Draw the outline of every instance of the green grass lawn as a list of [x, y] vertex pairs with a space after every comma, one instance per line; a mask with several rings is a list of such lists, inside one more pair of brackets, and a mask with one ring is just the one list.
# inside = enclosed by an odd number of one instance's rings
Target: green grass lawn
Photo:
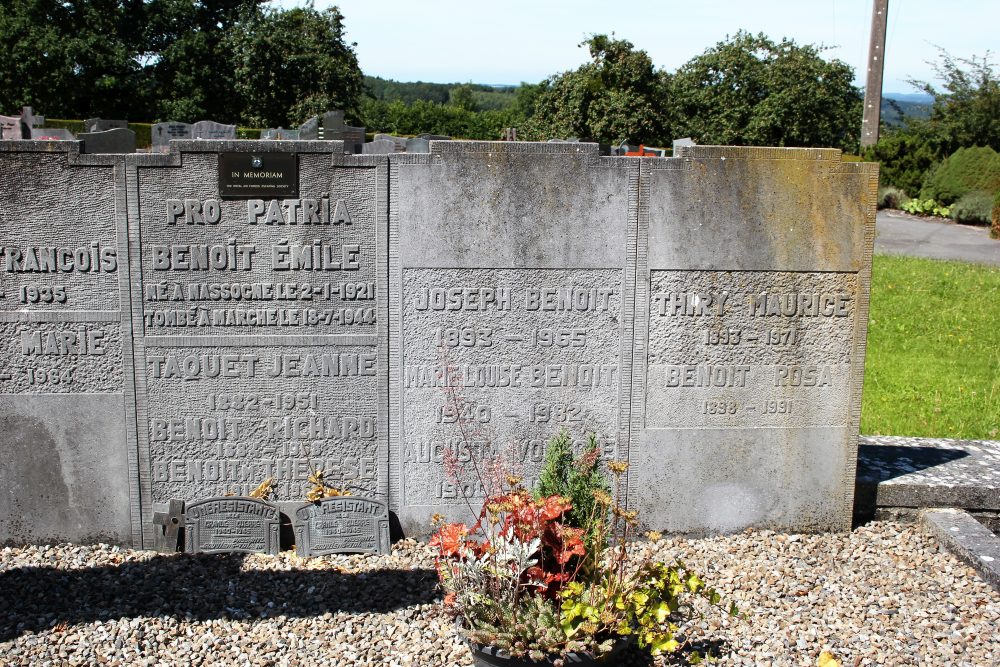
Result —
[[965, 263], [877, 255], [874, 259], [861, 429], [861, 433], [955, 438], [1000, 439], [1000, 269]]

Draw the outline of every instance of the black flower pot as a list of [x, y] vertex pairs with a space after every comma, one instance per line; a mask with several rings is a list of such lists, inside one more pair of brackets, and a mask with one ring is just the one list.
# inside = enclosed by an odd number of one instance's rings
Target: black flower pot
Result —
[[[473, 654], [474, 664], [478, 667], [541, 667], [552, 665], [558, 657], [547, 657], [540, 661], [536, 661], [526, 657], [516, 658], [495, 647], [481, 645], [466, 639]], [[631, 643], [629, 638], [623, 637], [618, 639], [611, 651], [598, 657], [589, 652], [579, 653], [570, 653], [562, 656], [563, 664], [567, 667], [585, 667], [593, 665], [605, 665], [609, 666], [618, 664], [618, 660]]]

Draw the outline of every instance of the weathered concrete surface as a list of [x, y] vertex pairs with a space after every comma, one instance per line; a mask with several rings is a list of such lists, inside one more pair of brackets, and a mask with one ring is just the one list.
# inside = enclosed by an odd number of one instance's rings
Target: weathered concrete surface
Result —
[[[850, 527], [866, 334], [877, 173], [875, 165], [843, 163], [835, 150], [702, 147], [686, 148], [681, 159], [641, 159], [636, 305], [635, 369], [633, 380], [629, 489], [630, 499], [650, 527], [673, 532], [704, 533], [735, 531], [751, 526], [799, 530], [845, 529]], [[812, 307], [818, 298], [828, 306]]]
[[987, 228], [926, 219], [890, 211], [879, 211], [877, 218], [877, 232], [875, 247], [877, 253], [969, 262], [996, 265], [1000, 265], [1000, 240], [990, 238]]
[[861, 436], [858, 459], [856, 511], [862, 514], [869, 513], [876, 508], [956, 507], [971, 510], [1000, 511], [1000, 442], [935, 438], [915, 438], [892, 436]]
[[956, 509], [930, 509], [924, 511], [921, 518], [923, 525], [938, 539], [942, 546], [977, 571], [984, 580], [1000, 592], [1000, 538], [967, 513]]

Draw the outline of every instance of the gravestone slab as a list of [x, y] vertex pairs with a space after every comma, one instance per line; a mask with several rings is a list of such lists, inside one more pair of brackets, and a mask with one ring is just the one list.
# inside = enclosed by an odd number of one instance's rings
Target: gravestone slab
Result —
[[[189, 501], [208, 495], [246, 495], [266, 478], [274, 478], [274, 502], [284, 509], [298, 507], [312, 487], [308, 477], [321, 469], [327, 484], [367, 496], [387, 498], [387, 431], [383, 406], [387, 399], [386, 234], [387, 163], [380, 157], [345, 157], [338, 142], [286, 142], [293, 154], [253, 142], [181, 141], [170, 155], [136, 155], [130, 159], [130, 221], [133, 237], [143, 241], [133, 256], [133, 309], [136, 316], [137, 401], [142, 499], [147, 532], [153, 534], [149, 517], [175, 498]], [[223, 198], [219, 169], [221, 157], [236, 155], [290, 158], [297, 163], [297, 196]]]
[[42, 127], [45, 123], [45, 117], [40, 115], [35, 114], [33, 108], [29, 106], [22, 107], [21, 118], [25, 125], [29, 128]]
[[392, 154], [397, 152], [397, 145], [395, 141], [384, 139], [378, 139], [372, 142], [365, 143], [362, 150], [363, 154]]
[[693, 533], [738, 531], [752, 525], [784, 530], [845, 530], [851, 525], [866, 334], [877, 177], [876, 165], [842, 162], [836, 149], [683, 147], [683, 159], [641, 159], [638, 273], [635, 328], [636, 369], [633, 376], [629, 498], [652, 528]]
[[64, 128], [32, 128], [31, 133], [32, 140], [50, 140], [73, 141], [77, 138], [68, 130]]
[[[638, 162], [598, 157], [595, 144], [492, 142], [433, 142], [430, 154], [391, 155], [390, 238], [398, 239], [398, 253], [390, 253], [390, 318], [395, 324], [390, 339], [390, 416], [394, 506], [405, 534], [429, 532], [428, 517], [436, 512], [454, 520], [467, 520], [466, 495], [476, 504], [485, 496], [469, 459], [497, 456], [529, 485], [536, 481], [548, 441], [567, 427], [576, 447], [584, 446], [588, 432], [596, 432], [603, 453], [609, 460], [627, 453], [634, 270], [635, 219], [638, 196]], [[445, 470], [449, 457], [465, 466], [459, 483], [452, 482]]]
[[192, 125], [187, 123], [177, 122], [162, 122], [153, 125], [151, 130], [152, 146], [155, 151], [169, 151], [169, 145], [171, 140], [183, 140], [192, 138]]
[[300, 507], [295, 512], [296, 552], [301, 557], [345, 553], [371, 553], [388, 554], [391, 547], [387, 504], [377, 499], [349, 496], [328, 497]]
[[104, 131], [82, 133], [76, 138], [83, 142], [82, 152], [96, 154], [111, 154], [132, 153], [136, 152], [136, 136], [134, 131], [127, 129], [117, 128]]
[[406, 140], [405, 153], [430, 153], [429, 140], [418, 137], [411, 137]]
[[689, 147], [696, 146], [696, 143], [689, 137], [673, 140], [672, 145], [672, 157], [683, 157], [683, 150]]
[[30, 138], [30, 128], [24, 125], [20, 117], [4, 116], [0, 115], [0, 139], [9, 140], [21, 140]]
[[236, 138], [236, 126], [223, 124], [207, 120], [203, 120], [195, 123], [191, 126], [191, 138], [197, 140], [230, 140]]
[[383, 133], [374, 134], [373, 141], [385, 140], [393, 143], [395, 152], [405, 152], [407, 142], [407, 138]]
[[299, 139], [304, 140], [319, 140], [319, 116], [314, 116], [308, 120], [299, 127]]
[[425, 133], [418, 135], [418, 137], [430, 141], [445, 141], [453, 139], [449, 136], [445, 135], [441, 135], [429, 134]]
[[288, 130], [281, 128], [275, 129], [266, 129], [262, 130], [260, 140], [300, 140], [300, 130]]
[[138, 525], [130, 511], [131, 475], [135, 467], [134, 412], [127, 241], [124, 190], [124, 161], [123, 157], [78, 155], [76, 143], [11, 142], [0, 146], [0, 330], [0, 544], [71, 542], [135, 543]]
[[114, 129], [128, 129], [128, 124], [126, 120], [113, 120], [97, 118], [92, 118], [84, 120], [84, 132], [102, 132]]
[[227, 553], [232, 552], [278, 554], [280, 550], [280, 512], [277, 506], [257, 498], [227, 496], [203, 499], [187, 503], [185, 509], [185, 551], [191, 553]]

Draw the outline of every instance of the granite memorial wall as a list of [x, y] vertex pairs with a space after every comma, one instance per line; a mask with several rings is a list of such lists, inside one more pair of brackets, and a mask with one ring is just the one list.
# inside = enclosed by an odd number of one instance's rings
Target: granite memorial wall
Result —
[[[838, 150], [686, 147], [672, 159], [602, 157], [591, 143], [431, 142], [428, 153], [345, 155], [341, 141], [175, 141], [161, 154], [80, 155], [77, 142], [0, 143], [0, 326], [7, 328], [0, 371], [0, 438], [4, 438], [0, 542], [108, 540], [150, 547], [157, 543], [157, 517], [180, 499], [195, 509], [188, 548], [215, 551], [231, 538], [240, 549], [274, 551], [274, 511], [225, 497], [243, 498], [264, 479], [274, 479], [272, 505], [318, 553], [338, 549], [385, 550], [386, 512], [405, 534], [427, 534], [433, 512], [460, 519], [485, 490], [471, 462], [493, 456], [529, 483], [537, 477], [548, 439], [565, 427], [579, 446], [593, 431], [606, 458], [629, 458], [628, 499], [654, 528], [692, 532], [730, 531], [753, 525], [787, 529], [843, 529], [850, 526], [874, 223], [876, 166], [842, 162]], [[316, 470], [330, 487], [349, 490], [360, 500], [301, 509]], [[221, 517], [254, 511], [250, 538], [207, 512], [218, 506]]]

